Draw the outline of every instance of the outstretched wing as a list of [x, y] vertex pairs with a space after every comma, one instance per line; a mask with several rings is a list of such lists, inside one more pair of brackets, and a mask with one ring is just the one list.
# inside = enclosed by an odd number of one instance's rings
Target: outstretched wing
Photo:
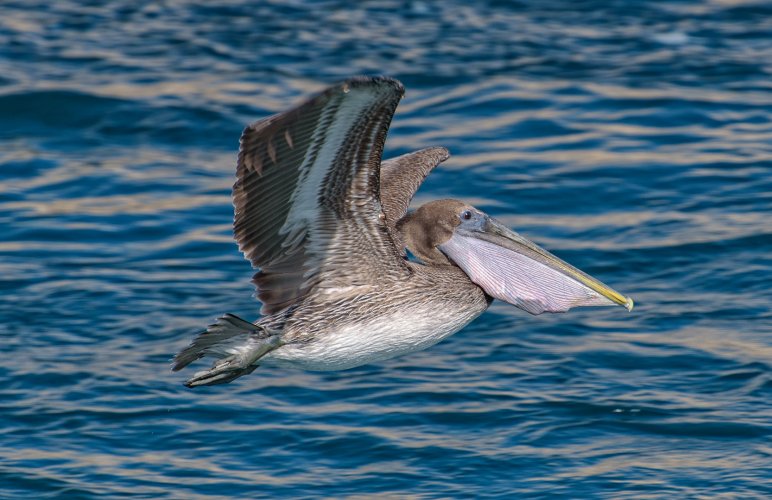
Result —
[[384, 273], [399, 274], [409, 272], [399, 255], [386, 225], [379, 197], [380, 165], [384, 142], [394, 112], [405, 90], [398, 81], [384, 77], [366, 78], [361, 76], [333, 86], [295, 108], [252, 124], [242, 134], [233, 199], [235, 208], [234, 233], [240, 249], [259, 271], [253, 278], [266, 315], [288, 307], [316, 287], [341, 288], [376, 282]]
[[380, 178], [380, 197], [387, 226], [400, 252], [404, 251], [403, 239], [396, 229], [396, 224], [406, 213], [411, 200], [420, 186], [431, 170], [444, 161], [448, 159], [450, 155], [447, 149], [443, 147], [431, 147], [384, 161], [381, 165]]

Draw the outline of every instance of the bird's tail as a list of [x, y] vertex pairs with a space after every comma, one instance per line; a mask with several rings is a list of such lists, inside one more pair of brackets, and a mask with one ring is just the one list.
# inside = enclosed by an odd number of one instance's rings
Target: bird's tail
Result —
[[281, 345], [280, 335], [262, 326], [254, 324], [228, 313], [218, 319], [203, 332], [187, 347], [174, 357], [172, 370], [177, 371], [203, 356], [210, 356], [218, 359], [209, 370], [196, 373], [185, 385], [189, 387], [227, 383], [243, 375], [250, 373], [258, 366], [256, 362], [267, 353]]

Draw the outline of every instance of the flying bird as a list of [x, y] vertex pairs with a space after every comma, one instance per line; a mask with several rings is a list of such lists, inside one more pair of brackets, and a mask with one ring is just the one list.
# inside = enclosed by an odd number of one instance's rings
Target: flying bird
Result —
[[175, 371], [206, 355], [216, 359], [210, 369], [196, 373], [186, 384], [190, 387], [230, 382], [264, 364], [315, 370], [342, 370], [425, 349], [453, 334], [484, 312], [495, 298], [531, 313], [563, 312], [577, 306], [621, 305], [631, 311], [634, 301], [560, 259], [471, 205], [453, 199], [434, 200], [408, 212], [410, 200], [431, 170], [450, 156], [444, 147], [431, 147], [382, 162], [382, 154], [389, 125], [405, 89], [399, 81], [385, 77], [356, 77], [330, 87], [296, 107], [247, 126], [241, 137], [233, 199], [235, 209], [234, 235], [242, 253], [259, 270], [253, 277], [263, 316], [253, 323], [228, 313], [219, 318], [173, 359]]

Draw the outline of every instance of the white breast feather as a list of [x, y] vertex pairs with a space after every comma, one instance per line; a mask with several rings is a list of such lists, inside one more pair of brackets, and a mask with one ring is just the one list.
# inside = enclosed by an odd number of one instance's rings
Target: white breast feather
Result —
[[468, 312], [457, 314], [438, 314], [434, 311], [423, 311], [418, 313], [403, 312], [357, 324], [343, 325], [337, 331], [321, 333], [311, 341], [305, 344], [287, 344], [266, 355], [261, 361], [270, 364], [282, 365], [311, 370], [341, 370], [388, 359], [401, 355], [425, 349], [448, 337], [462, 328], [483, 311]]

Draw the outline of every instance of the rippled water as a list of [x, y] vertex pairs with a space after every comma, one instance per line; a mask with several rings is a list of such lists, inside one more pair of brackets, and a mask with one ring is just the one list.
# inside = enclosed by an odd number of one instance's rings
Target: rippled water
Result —
[[[503, 2], [304, 2], [98, 2], [0, 2], [0, 334], [0, 496], [8, 498], [195, 498], [399, 496], [436, 497], [761, 498], [772, 494], [772, 217], [772, 10], [767, 2], [718, 1], [640, 2], [563, 1]], [[426, 181], [416, 201], [452, 196], [470, 201], [571, 262], [636, 299], [636, 310], [592, 308], [535, 317], [501, 303], [451, 339], [421, 353], [344, 372], [320, 373], [262, 368], [230, 385], [188, 391], [168, 361], [201, 327], [223, 312], [256, 318], [249, 267], [230, 238], [230, 193], [239, 134], [245, 124], [286, 107], [329, 83], [354, 74], [383, 74], [401, 79], [407, 87], [387, 144], [388, 157], [439, 143], [454, 155]]]

